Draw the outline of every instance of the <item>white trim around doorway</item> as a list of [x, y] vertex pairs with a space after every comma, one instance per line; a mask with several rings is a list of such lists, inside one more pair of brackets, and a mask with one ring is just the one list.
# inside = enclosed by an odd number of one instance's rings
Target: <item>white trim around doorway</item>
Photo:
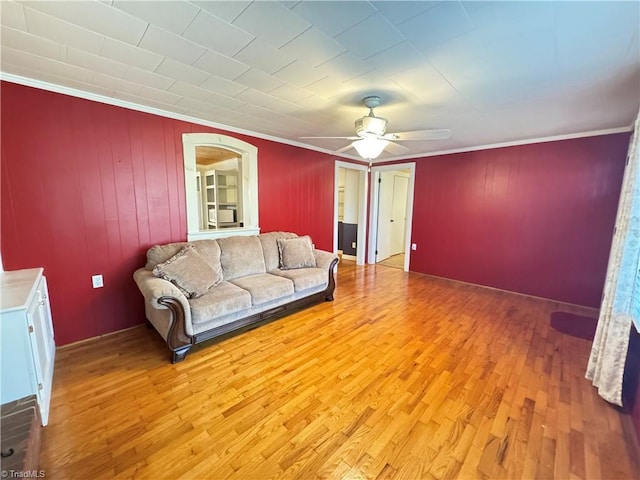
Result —
[[356, 265], [365, 265], [365, 252], [367, 225], [367, 208], [368, 186], [368, 165], [358, 164], [336, 160], [335, 162], [334, 185], [334, 196], [333, 249], [334, 253], [338, 253], [338, 200], [339, 178], [339, 169], [342, 168], [360, 171], [359, 178], [361, 196], [360, 194], [358, 209], [358, 241], [356, 247]]
[[371, 166], [371, 179], [372, 187], [370, 193], [369, 228], [369, 237], [367, 263], [372, 264], [376, 264], [376, 250], [378, 231], [378, 207], [379, 185], [380, 173], [384, 171], [409, 170], [409, 181], [407, 195], [406, 224], [405, 245], [404, 271], [409, 271], [411, 249], [413, 210], [413, 205], [415, 182], [415, 161], [408, 163], [400, 163], [381, 166]]

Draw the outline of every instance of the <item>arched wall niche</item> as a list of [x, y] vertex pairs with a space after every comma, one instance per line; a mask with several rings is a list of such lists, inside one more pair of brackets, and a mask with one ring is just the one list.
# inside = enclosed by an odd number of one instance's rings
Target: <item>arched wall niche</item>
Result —
[[[258, 170], [257, 166], [258, 150], [256, 146], [230, 136], [210, 133], [188, 133], [183, 135], [183, 147], [187, 220], [187, 241], [211, 238], [218, 238], [236, 235], [257, 235], [260, 231], [258, 220]], [[199, 206], [201, 202], [196, 161], [196, 147], [217, 147], [232, 151], [237, 153], [241, 166], [239, 173], [242, 183], [241, 193], [242, 199], [242, 226], [212, 230], [203, 230], [200, 219]]]

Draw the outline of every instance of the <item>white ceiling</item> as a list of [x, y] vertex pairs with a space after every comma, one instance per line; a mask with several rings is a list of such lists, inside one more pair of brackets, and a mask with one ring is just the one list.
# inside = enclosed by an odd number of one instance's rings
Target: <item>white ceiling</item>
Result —
[[383, 97], [377, 115], [389, 118], [388, 132], [441, 128], [452, 129], [451, 139], [402, 143], [411, 149], [403, 158], [443, 151], [629, 127], [640, 107], [640, 2], [480, 1], [118, 1], [15, 2], [1, 1], [1, 69], [5, 79], [26, 83], [31, 79], [160, 110], [312, 147], [333, 151], [349, 143], [345, 140], [299, 140], [303, 135], [346, 136], [354, 134], [353, 120], [367, 113], [361, 99], [373, 94]]

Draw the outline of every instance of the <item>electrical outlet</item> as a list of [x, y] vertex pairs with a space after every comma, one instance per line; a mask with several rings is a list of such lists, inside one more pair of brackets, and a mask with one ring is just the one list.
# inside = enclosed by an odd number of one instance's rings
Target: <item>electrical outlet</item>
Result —
[[92, 285], [94, 289], [96, 288], [100, 288], [104, 286], [103, 280], [103, 276], [101, 275], [93, 275], [92, 278]]
[[411, 250], [416, 251], [417, 249], [417, 245], [416, 243], [412, 243], [411, 246]]
[[356, 242], [354, 242], [356, 241], [352, 242], [351, 247], [355, 249], [356, 247]]

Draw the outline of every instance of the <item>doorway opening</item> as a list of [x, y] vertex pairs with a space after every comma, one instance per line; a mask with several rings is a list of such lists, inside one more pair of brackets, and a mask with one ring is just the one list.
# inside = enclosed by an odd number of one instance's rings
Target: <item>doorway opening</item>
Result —
[[410, 259], [411, 231], [413, 211], [413, 198], [415, 175], [415, 163], [406, 163], [371, 168], [372, 178], [369, 249], [368, 263], [376, 263], [401, 268], [405, 271], [409, 271]]
[[367, 206], [368, 184], [367, 166], [340, 161], [335, 161], [334, 209], [334, 252], [346, 259], [355, 260], [357, 265], [365, 265], [365, 243], [367, 218], [366, 214]]

